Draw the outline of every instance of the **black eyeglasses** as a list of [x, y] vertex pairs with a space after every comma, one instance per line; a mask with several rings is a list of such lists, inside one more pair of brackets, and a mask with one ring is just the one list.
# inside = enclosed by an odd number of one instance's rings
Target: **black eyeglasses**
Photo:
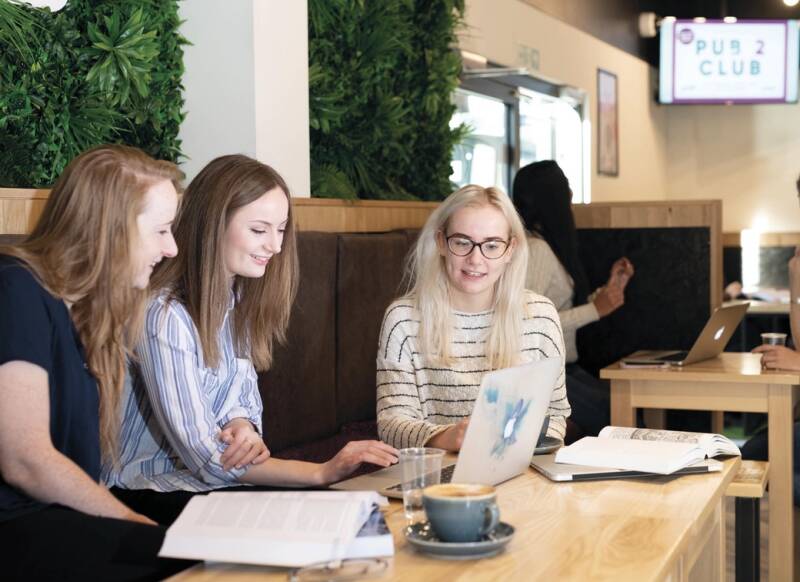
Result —
[[478, 243], [462, 235], [456, 234], [446, 238], [448, 248], [452, 254], [463, 257], [470, 255], [475, 247], [478, 247], [482, 255], [487, 259], [493, 260], [501, 258], [506, 252], [510, 242], [498, 239], [491, 239]]

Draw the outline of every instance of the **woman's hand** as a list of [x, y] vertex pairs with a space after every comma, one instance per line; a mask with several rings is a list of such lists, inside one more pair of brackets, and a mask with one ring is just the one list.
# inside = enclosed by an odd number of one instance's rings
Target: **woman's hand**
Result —
[[465, 418], [429, 439], [425, 446], [438, 448], [453, 452], [459, 452], [462, 445], [469, 422], [469, 418]]
[[776, 369], [800, 371], [800, 353], [784, 346], [770, 345], [762, 345], [753, 349], [753, 353], [762, 353], [761, 365], [765, 369]]
[[623, 256], [615, 261], [611, 268], [607, 286], [616, 286], [623, 292], [627, 284], [634, 273], [634, 269], [633, 265], [629, 259]]
[[599, 290], [595, 297], [593, 303], [601, 319], [616, 310], [624, 304], [624, 291], [617, 285], [613, 284], [609, 284]]
[[321, 484], [326, 484], [340, 481], [358, 468], [361, 464], [366, 462], [385, 467], [398, 463], [398, 450], [380, 441], [372, 440], [364, 441], [351, 441], [344, 447], [331, 459], [320, 466]]
[[263, 440], [250, 422], [243, 418], [236, 418], [226, 424], [219, 436], [220, 440], [229, 445], [221, 457], [224, 470], [228, 471], [234, 467], [238, 469], [251, 464], [260, 464], [270, 457], [270, 452]]

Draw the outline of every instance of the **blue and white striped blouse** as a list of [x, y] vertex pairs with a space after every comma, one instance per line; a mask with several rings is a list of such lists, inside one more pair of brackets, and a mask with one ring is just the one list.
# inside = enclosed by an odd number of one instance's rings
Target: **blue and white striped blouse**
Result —
[[139, 362], [131, 366], [122, 401], [123, 418], [120, 430], [120, 467], [106, 467], [103, 478], [108, 485], [129, 489], [149, 489], [159, 491], [205, 491], [237, 484], [245, 469], [224, 471], [220, 458], [226, 447], [218, 438], [221, 428], [234, 418], [246, 418], [261, 432], [262, 403], [258, 389], [256, 373], [251, 360], [236, 356], [231, 330], [233, 300], [227, 311], [219, 338], [220, 362], [216, 368], [206, 367], [197, 330], [187, 310], [178, 301], [168, 301], [165, 293], [151, 300], [146, 313], [144, 337], [136, 349]]

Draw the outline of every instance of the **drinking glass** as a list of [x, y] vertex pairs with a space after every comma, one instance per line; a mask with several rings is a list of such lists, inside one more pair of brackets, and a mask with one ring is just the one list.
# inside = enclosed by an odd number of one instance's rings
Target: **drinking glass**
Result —
[[776, 345], [783, 346], [786, 344], [787, 334], [783, 333], [762, 333], [761, 336], [762, 340], [762, 344], [767, 345]]
[[424, 512], [422, 494], [423, 489], [428, 486], [440, 483], [441, 467], [445, 451], [440, 449], [421, 447], [400, 449], [399, 454], [399, 462], [401, 467], [404, 510], [407, 523], [411, 525], [427, 521]]

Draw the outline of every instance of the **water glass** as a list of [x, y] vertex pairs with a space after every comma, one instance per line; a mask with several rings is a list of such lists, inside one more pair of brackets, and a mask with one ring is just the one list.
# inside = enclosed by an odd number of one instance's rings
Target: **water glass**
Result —
[[399, 454], [399, 463], [401, 467], [404, 510], [407, 523], [411, 525], [426, 521], [423, 505], [422, 492], [425, 487], [440, 483], [441, 467], [445, 451], [440, 449], [421, 447], [400, 449]]

